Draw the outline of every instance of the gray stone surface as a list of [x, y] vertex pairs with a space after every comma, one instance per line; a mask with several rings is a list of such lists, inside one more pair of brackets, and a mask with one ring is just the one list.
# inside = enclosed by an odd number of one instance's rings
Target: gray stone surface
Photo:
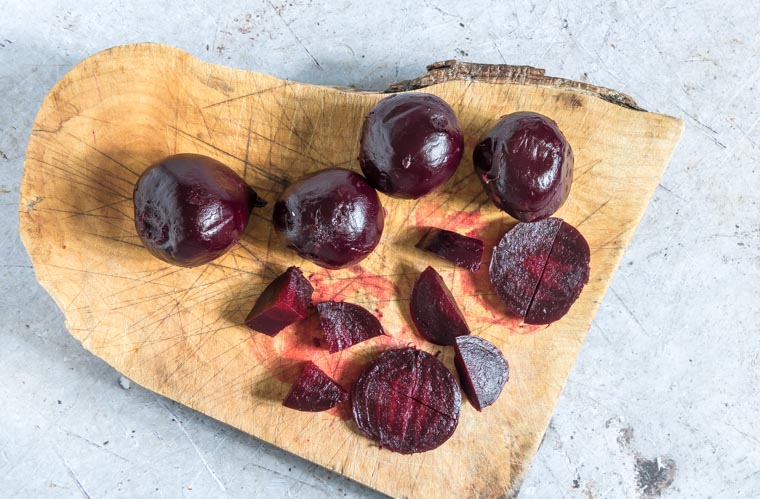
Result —
[[126, 390], [118, 372], [88, 353], [67, 332], [59, 309], [39, 286], [18, 235], [17, 206], [24, 154], [34, 116], [46, 92], [71, 66], [92, 53], [117, 44], [150, 40], [177, 46], [207, 61], [266, 72], [292, 80], [376, 89], [423, 72], [426, 63], [447, 58], [541, 66], [551, 75], [587, 81], [628, 92], [645, 108], [681, 117], [687, 123], [684, 136], [601, 306], [523, 488], [521, 497], [720, 497], [760, 497], [760, 426], [757, 421], [760, 374], [760, 83], [760, 3], [750, 1], [668, 0], [662, 3], [632, 0], [578, 2], [572, 6], [545, 0], [528, 2], [398, 1], [373, 2], [278, 0], [263, 1], [146, 0], [101, 2], [64, 0], [0, 0], [0, 380], [0, 495], [7, 497], [277, 497], [376, 496], [374, 492], [136, 386]]

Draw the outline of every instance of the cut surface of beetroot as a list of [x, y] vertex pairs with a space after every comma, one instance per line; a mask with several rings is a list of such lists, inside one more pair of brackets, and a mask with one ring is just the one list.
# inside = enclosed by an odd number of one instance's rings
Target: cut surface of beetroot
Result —
[[457, 426], [461, 404], [461, 395], [454, 377], [438, 359], [427, 353], [413, 348], [403, 348], [384, 352], [364, 370], [354, 386], [352, 394], [354, 419], [361, 432], [385, 448], [405, 455], [435, 449], [450, 438]]
[[461, 312], [449, 290], [438, 273], [431, 267], [427, 267], [419, 276], [412, 289], [410, 300], [410, 309], [412, 321], [420, 335], [427, 340], [438, 345], [454, 345], [455, 338], [462, 335], [469, 335], [470, 331]]
[[563, 221], [558, 231], [539, 283], [525, 316], [524, 322], [528, 324], [548, 324], [557, 320], [564, 316], [579, 296], [584, 286], [588, 283], [590, 270], [590, 250], [587, 242], [577, 229]]
[[337, 383], [312, 362], [309, 362], [291, 388], [283, 403], [285, 407], [308, 412], [317, 412], [327, 410], [348, 399], [348, 393]]
[[378, 319], [366, 309], [358, 305], [344, 302], [328, 301], [316, 304], [317, 310], [329, 352], [334, 353], [369, 339], [383, 334], [383, 329]]
[[297, 267], [291, 267], [269, 284], [260, 295], [251, 311], [245, 319], [245, 323], [249, 328], [268, 335], [273, 336], [286, 327], [306, 317], [310, 305], [313, 288], [311, 284]]
[[448, 230], [433, 228], [420, 240], [416, 247], [433, 253], [449, 261], [457, 266], [476, 272], [480, 269], [484, 246], [482, 241], [478, 239], [465, 236]]
[[461, 336], [456, 339], [455, 348], [456, 352], [455, 363], [458, 372], [462, 387], [473, 406], [479, 411], [495, 402], [501, 393], [509, 377], [509, 366], [503, 355], [497, 347], [483, 338], [472, 336]]

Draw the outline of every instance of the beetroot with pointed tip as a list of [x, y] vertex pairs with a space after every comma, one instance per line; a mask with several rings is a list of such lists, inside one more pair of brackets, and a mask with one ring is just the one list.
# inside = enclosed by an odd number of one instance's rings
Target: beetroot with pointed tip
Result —
[[455, 349], [455, 364], [462, 387], [473, 406], [479, 411], [495, 402], [501, 393], [509, 377], [509, 366], [503, 355], [497, 347], [483, 338], [472, 336], [461, 336], [456, 338]]
[[435, 254], [449, 261], [455, 265], [469, 270], [473, 272], [478, 272], [480, 268], [484, 249], [483, 242], [478, 239], [465, 236], [452, 231], [437, 228], [433, 228], [417, 243], [416, 247]]
[[453, 375], [438, 359], [427, 353], [413, 348], [403, 348], [384, 352], [362, 372], [352, 391], [353, 417], [361, 432], [384, 448], [404, 454], [409, 454], [431, 450], [440, 446], [452, 435], [458, 423], [461, 404], [461, 394]]
[[373, 251], [379, 242], [383, 231], [385, 214], [377, 193], [361, 175], [345, 169], [330, 168], [303, 177], [286, 188], [274, 205], [273, 224], [276, 230], [300, 256], [328, 269], [337, 269], [358, 263]]
[[413, 287], [410, 299], [410, 309], [412, 321], [420, 335], [427, 340], [438, 345], [453, 345], [457, 336], [469, 335], [470, 331], [463, 316], [452, 295], [439, 274], [431, 267], [427, 267], [419, 276]]
[[379, 321], [374, 315], [364, 308], [355, 304], [343, 302], [328, 301], [316, 304], [316, 307], [329, 353], [335, 353], [369, 339], [383, 334], [383, 328]]
[[337, 383], [312, 362], [309, 362], [293, 385], [283, 402], [283, 406], [301, 411], [316, 412], [327, 410], [348, 399], [348, 393]]
[[306, 317], [310, 305], [313, 288], [311, 284], [297, 267], [290, 267], [266, 287], [257, 300], [254, 306], [246, 318], [245, 323], [249, 328], [268, 335], [273, 336], [286, 327]]

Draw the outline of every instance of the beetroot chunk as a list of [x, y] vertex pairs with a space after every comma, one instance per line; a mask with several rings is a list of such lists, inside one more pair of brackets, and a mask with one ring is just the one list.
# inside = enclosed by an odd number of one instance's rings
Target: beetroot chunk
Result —
[[501, 393], [503, 388], [509, 377], [509, 367], [507, 361], [497, 347], [483, 338], [472, 336], [461, 336], [456, 339], [455, 348], [456, 352], [455, 363], [458, 372], [462, 387], [473, 406], [479, 411], [495, 402]]
[[257, 300], [253, 308], [246, 318], [245, 323], [248, 327], [256, 331], [261, 332], [270, 336], [274, 336], [285, 327], [306, 317], [311, 300], [313, 288], [297, 267], [291, 267], [267, 286]]
[[309, 362], [291, 388], [283, 403], [285, 407], [308, 412], [317, 412], [327, 410], [348, 399], [348, 393], [337, 383], [312, 362]]
[[431, 267], [427, 267], [420, 275], [414, 285], [411, 293], [410, 304], [411, 318], [416, 328], [422, 337], [431, 342], [440, 345], [452, 345], [458, 336], [471, 334], [468, 326], [451, 293], [438, 273]]
[[453, 376], [439, 360], [426, 352], [410, 348], [385, 351], [362, 372], [353, 389], [352, 395], [354, 420], [361, 431], [370, 438], [391, 451], [409, 454], [435, 449], [445, 442], [453, 433], [458, 423], [461, 401], [460, 391]]
[[480, 268], [483, 254], [484, 246], [481, 240], [461, 235], [455, 232], [437, 228], [433, 228], [419, 242], [416, 247], [433, 253], [449, 261], [455, 265], [469, 270], [473, 272], [478, 272]]
[[548, 324], [557, 320], [564, 316], [579, 296], [584, 286], [588, 283], [590, 268], [590, 252], [588, 244], [583, 236], [575, 228], [563, 221], [558, 231], [535, 294], [530, 304], [524, 320], [526, 324]]
[[335, 353], [376, 336], [383, 335], [383, 329], [378, 319], [363, 307], [352, 303], [329, 301], [316, 304], [317, 310], [329, 353]]

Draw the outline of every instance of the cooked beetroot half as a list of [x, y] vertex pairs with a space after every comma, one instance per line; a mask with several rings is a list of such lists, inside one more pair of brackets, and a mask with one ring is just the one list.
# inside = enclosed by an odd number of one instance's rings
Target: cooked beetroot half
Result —
[[470, 331], [461, 312], [449, 290], [438, 273], [431, 267], [427, 267], [419, 276], [412, 289], [410, 300], [410, 309], [412, 321], [420, 335], [427, 340], [438, 345], [453, 345], [457, 336], [469, 335]]
[[357, 263], [368, 255], [378, 244], [383, 230], [385, 213], [377, 193], [361, 175], [345, 169], [331, 168], [303, 177], [286, 188], [275, 204], [273, 214], [274, 227], [301, 256], [326, 268], [337, 269]]
[[177, 154], [166, 158], [146, 169], [138, 179], [133, 191], [134, 221], [137, 233], [145, 247], [155, 256], [174, 265], [192, 267], [210, 262], [223, 254], [239, 241], [248, 223], [251, 210], [266, 204], [233, 170], [216, 160], [205, 156], [194, 154]]
[[312, 362], [309, 362], [291, 388], [283, 403], [285, 407], [308, 412], [317, 412], [327, 410], [348, 399], [348, 393], [337, 383]]
[[484, 247], [483, 242], [478, 239], [465, 236], [448, 230], [433, 228], [420, 240], [416, 247], [433, 253], [449, 261], [455, 265], [469, 270], [473, 272], [478, 272], [480, 268]]
[[453, 433], [457, 425], [461, 404], [461, 395], [454, 377], [438, 359], [427, 353], [413, 348], [403, 348], [384, 352], [362, 372], [352, 391], [353, 417], [360, 431], [386, 449], [406, 455], [435, 449], [445, 442]]
[[588, 245], [583, 237], [575, 228], [558, 218], [549, 218], [537, 222], [529, 223], [519, 223], [503, 237], [494, 250], [489, 270], [490, 279], [494, 288], [511, 314], [521, 318], [528, 324], [548, 324], [564, 316], [580, 294], [581, 290], [588, 281], [590, 254]]
[[569, 193], [572, 181], [574, 159], [571, 147], [555, 122], [547, 117], [534, 112], [519, 112], [503, 116], [474, 149], [473, 161], [476, 172], [479, 176], [486, 192], [496, 206], [520, 221], [529, 222], [549, 217], [564, 203]]
[[456, 339], [455, 348], [456, 352], [455, 363], [462, 387], [473, 406], [479, 411], [495, 402], [501, 393], [503, 388], [509, 377], [509, 367], [507, 361], [497, 347], [483, 338], [472, 336], [461, 336]]
[[359, 159], [361, 168], [371, 185], [388, 195], [400, 198], [415, 199], [427, 194], [443, 184], [453, 175], [462, 157], [464, 146], [464, 139], [455, 113], [447, 103], [436, 96], [423, 93], [408, 93], [389, 96], [375, 105], [366, 117], [362, 128]]
[[329, 353], [334, 353], [371, 338], [383, 334], [383, 329], [378, 319], [366, 309], [358, 305], [344, 302], [327, 301], [316, 304], [316, 307]]
[[266, 287], [257, 300], [253, 308], [246, 318], [245, 323], [249, 328], [268, 335], [273, 336], [286, 327], [306, 317], [314, 288], [297, 267], [290, 267]]
[[584, 286], [588, 283], [590, 268], [590, 250], [587, 242], [577, 229], [563, 221], [559, 228], [535, 294], [532, 299], [525, 317], [524, 322], [528, 324], [546, 324], [556, 321], [564, 316], [579, 296]]

